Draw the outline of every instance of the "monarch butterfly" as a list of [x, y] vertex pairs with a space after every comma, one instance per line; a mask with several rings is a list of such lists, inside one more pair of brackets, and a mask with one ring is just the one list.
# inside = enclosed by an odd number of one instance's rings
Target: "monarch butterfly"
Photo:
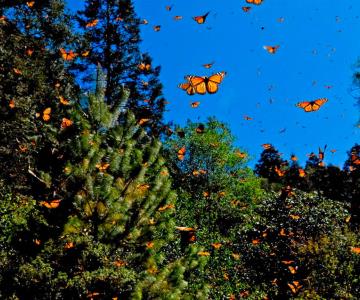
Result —
[[272, 145], [268, 143], [264, 143], [266, 144], [262, 144], [263, 149], [267, 150], [273, 147], [272, 146]]
[[144, 124], [150, 120], [151, 119], [143, 118], [139, 120], [138, 123], [140, 126]]
[[84, 57], [87, 57], [90, 53], [90, 51], [88, 50], [83, 52], [80, 54]]
[[294, 260], [282, 260], [281, 262], [286, 265], [290, 265], [290, 264], [294, 263]]
[[156, 32], [160, 31], [161, 27], [161, 25], [155, 25], [157, 26], [153, 26], [154, 31]]
[[199, 24], [204, 24], [206, 20], [206, 19], [210, 12], [207, 12], [206, 14], [199, 16], [197, 16], [193, 17], [193, 20], [197, 22]]
[[66, 99], [62, 96], [59, 96], [59, 100], [61, 104], [65, 105], [69, 105], [70, 103], [70, 101]]
[[74, 243], [72, 242], [66, 242], [65, 246], [64, 244], [64, 249], [70, 249], [74, 247]]
[[32, 56], [32, 55], [34, 51], [34, 49], [30, 48], [29, 47], [26, 51], [26, 53], [28, 56]]
[[275, 169], [274, 169], [277, 174], [279, 177], [283, 177], [285, 175], [286, 171], [282, 170], [276, 166], [275, 165]]
[[60, 52], [61, 54], [63, 59], [67, 61], [70, 61], [74, 59], [77, 55], [78, 54], [74, 53], [71, 49], [68, 53], [65, 49], [61, 48], [60, 47]]
[[193, 86], [188, 82], [180, 84], [179, 83], [178, 87], [186, 91], [188, 95], [193, 95], [195, 94], [195, 90]]
[[30, 1], [26, 2], [26, 5], [31, 8], [32, 7], [34, 6], [35, 2], [36, 1]]
[[97, 25], [99, 20], [97, 19], [95, 19], [89, 22], [85, 25], [87, 27], [85, 28], [93, 27]]
[[275, 54], [280, 46], [281, 45], [278, 45], [274, 46], [263, 46], [263, 48], [269, 52], [271, 54]]
[[[50, 107], [46, 108], [43, 112], [42, 120], [43, 119], [45, 121], [49, 121], [51, 116], [51, 108]], [[40, 117], [40, 113], [36, 113], [36, 117]]]
[[291, 274], [296, 274], [298, 267], [297, 266], [293, 267], [294, 266], [288, 266], [288, 268]]
[[246, 0], [247, 3], [258, 5], [262, 4], [263, 0]]
[[43, 201], [42, 201], [39, 203], [40, 205], [45, 207], [51, 209], [57, 208], [60, 204], [61, 200], [59, 199], [53, 199], [55, 200]]
[[109, 163], [98, 163], [97, 165], [96, 163], [96, 168], [101, 172], [105, 171], [110, 165]]
[[148, 24], [148, 20], [144, 19], [141, 21], [141, 24], [146, 25]]
[[298, 159], [295, 155], [291, 155], [291, 160], [293, 161], [297, 161]]
[[200, 102], [198, 101], [194, 102], [192, 102], [191, 105], [192, 108], [197, 108], [200, 104]]
[[298, 220], [300, 217], [301, 216], [297, 215], [290, 214], [289, 217], [294, 220]]
[[185, 146], [184, 146], [178, 150], [177, 155], [179, 160], [184, 160], [185, 156], [186, 150]]
[[356, 165], [360, 165], [360, 158], [356, 153], [352, 153], [351, 156], [351, 163]]
[[245, 119], [243, 120], [252, 120], [253, 118], [249, 116], [245, 115], [243, 118]]
[[277, 22], [282, 23], [286, 20], [285, 19], [284, 17], [281, 17], [277, 19]]
[[182, 20], [183, 17], [181, 16], [174, 16], [174, 18], [173, 19], [177, 21], [180, 20]]
[[149, 71], [151, 69], [151, 65], [143, 62], [138, 65], [138, 69], [142, 71]]
[[304, 170], [300, 168], [299, 171], [299, 176], [301, 177], [305, 177], [306, 175], [305, 171]]
[[249, 12], [251, 9], [251, 7], [249, 6], [243, 6], [242, 9], [244, 12]]
[[22, 71], [16, 68], [13, 68], [14, 73], [18, 75], [21, 75], [22, 73]]
[[171, 11], [171, 10], [173, 6], [174, 5], [168, 5], [165, 7], [167, 11]]
[[212, 75], [210, 77], [202, 76], [186, 76], [185, 78], [191, 85], [195, 90], [196, 93], [203, 95], [207, 92], [210, 94], [215, 94], [218, 90], [218, 86], [222, 81], [224, 77], [227, 73], [223, 71]]
[[204, 68], [209, 69], [213, 66], [214, 62], [210, 63], [204, 64], [203, 65]]
[[311, 112], [319, 110], [322, 105], [328, 101], [328, 99], [326, 98], [321, 98], [313, 101], [305, 101], [297, 103], [296, 106], [301, 108], [304, 109], [305, 112]]
[[303, 285], [300, 285], [299, 281], [293, 281], [292, 283], [288, 283], [289, 288], [290, 288], [293, 293], [294, 294], [295, 294], [299, 291], [302, 286]]
[[167, 204], [163, 206], [158, 208], [158, 212], [159, 211], [161, 212], [166, 210], [169, 209], [175, 208], [175, 205], [173, 204]]
[[253, 241], [252, 239], [252, 244], [255, 245], [259, 244], [260, 243], [260, 239], [254, 239]]
[[71, 126], [73, 123], [73, 121], [69, 119], [65, 118], [63, 118], [62, 121], [61, 125], [61, 129], [64, 129]]
[[12, 98], [9, 102], [9, 106], [11, 109], [15, 108], [15, 100], [13, 99]]

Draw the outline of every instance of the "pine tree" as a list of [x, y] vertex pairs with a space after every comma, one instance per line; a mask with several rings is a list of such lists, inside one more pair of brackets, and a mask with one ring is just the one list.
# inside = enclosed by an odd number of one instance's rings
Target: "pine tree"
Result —
[[[193, 247], [183, 254], [178, 248], [179, 241], [175, 231], [176, 222], [173, 217], [176, 195], [171, 189], [171, 181], [164, 160], [159, 154], [161, 143], [148, 137], [131, 112], [124, 112], [120, 109], [125, 101], [127, 92], [110, 108], [104, 101], [102, 89], [98, 87], [96, 95], [90, 95], [88, 103], [82, 108], [75, 106], [72, 110], [73, 129], [79, 138], [69, 140], [64, 146], [67, 152], [62, 173], [65, 177], [57, 186], [57, 199], [52, 199], [26, 198], [19, 209], [13, 207], [9, 201], [3, 202], [6, 211], [21, 215], [14, 221], [8, 214], [0, 231], [7, 233], [4, 249], [11, 250], [0, 254], [6, 263], [2, 270], [1, 294], [7, 297], [26, 298], [28, 294], [34, 299], [77, 299], [85, 297], [107, 299], [114, 297], [132, 299], [178, 299], [189, 298], [206, 299], [206, 291], [199, 286], [197, 291], [188, 290], [186, 279], [192, 271], [200, 272], [206, 257], [197, 256], [198, 250]], [[18, 203], [22, 201], [11, 196], [13, 202]], [[29, 218], [25, 217], [22, 212], [28, 212]], [[15, 222], [23, 219], [20, 225]]]
[[67, 72], [57, 47], [64, 46], [71, 35], [69, 32], [68, 19], [64, 13], [64, 4], [61, 0], [28, 2], [22, 1], [12, 1], [2, 4], [1, 9], [2, 17], [0, 23], [0, 66], [1, 86], [0, 84], [2, 126], [0, 130], [0, 137], [4, 142], [0, 151], [1, 163], [1, 177], [3, 184], [12, 186], [23, 193], [30, 189], [39, 189], [39, 183], [44, 185], [44, 179], [39, 181], [41, 170], [35, 170], [34, 166], [40, 167], [39, 162], [48, 169], [49, 163], [48, 159], [53, 159], [55, 155], [59, 155], [56, 150], [59, 144], [57, 136], [63, 118], [67, 116], [66, 110], [69, 103], [68, 98], [76, 102], [77, 90], [73, 83], [73, 79]]
[[139, 49], [140, 37], [140, 20], [136, 15], [132, 2], [127, 0], [109, 0], [105, 1], [95, 0], [86, 0], [84, 11], [80, 12], [78, 18], [80, 28], [84, 31], [84, 41], [78, 52], [84, 53], [83, 59], [77, 66], [78, 73], [83, 79], [83, 84], [89, 81], [97, 64], [101, 64], [105, 72], [105, 97], [108, 104], [113, 105], [121, 93], [119, 86], [124, 83], [131, 92], [126, 106], [134, 113], [137, 120], [145, 124], [145, 128], [157, 136], [162, 129], [162, 116], [164, 109], [165, 101], [162, 97], [162, 86], [158, 79], [160, 67], [153, 67], [151, 57], [147, 53], [142, 54]]

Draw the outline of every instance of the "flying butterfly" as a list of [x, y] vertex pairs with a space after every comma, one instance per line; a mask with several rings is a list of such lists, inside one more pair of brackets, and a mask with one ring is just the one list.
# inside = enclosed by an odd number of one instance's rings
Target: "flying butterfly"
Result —
[[218, 86], [222, 81], [224, 77], [227, 73], [223, 71], [212, 75], [208, 77], [206, 76], [185, 76], [185, 78], [190, 84], [194, 89], [197, 94], [203, 95], [207, 92], [210, 94], [215, 94], [218, 90]]
[[153, 30], [156, 32], [159, 32], [161, 28], [161, 25], [155, 25], [157, 26], [153, 26]]
[[262, 4], [263, 0], [246, 0], [246, 3], [258, 5]]
[[322, 98], [312, 101], [305, 101], [297, 103], [296, 106], [301, 108], [306, 112], [311, 112], [319, 110], [321, 106], [327, 102], [329, 100], [326, 98]]
[[204, 24], [206, 20], [206, 19], [210, 12], [207, 12], [206, 14], [199, 16], [197, 16], [193, 17], [193, 20], [197, 22], [199, 24]]
[[198, 101], [194, 101], [196, 102], [192, 102], [191, 105], [192, 108], [197, 108], [200, 104], [200, 102]]
[[173, 6], [174, 5], [168, 5], [164, 8], [168, 11], [172, 11], [171, 10]]
[[209, 69], [213, 66], [214, 62], [210, 62], [212, 63], [207, 63], [202, 65], [204, 68]]
[[71, 50], [67, 52], [65, 49], [61, 48], [60, 47], [60, 52], [62, 56], [62, 58], [66, 61], [70, 61], [74, 59], [77, 55], [76, 53], [75, 53]]
[[243, 6], [242, 9], [244, 12], [249, 12], [251, 9], [251, 7], [249, 6]]
[[182, 20], [184, 18], [182, 16], [176, 15], [178, 16], [174, 16], [173, 19], [176, 21]]
[[267, 52], [271, 54], [275, 54], [280, 46], [281, 45], [269, 46], [266, 45], [262, 47], [267, 51]]

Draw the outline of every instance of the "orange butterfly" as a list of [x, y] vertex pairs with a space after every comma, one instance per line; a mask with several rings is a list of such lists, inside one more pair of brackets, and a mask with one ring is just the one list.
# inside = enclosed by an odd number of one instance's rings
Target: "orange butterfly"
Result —
[[179, 21], [177, 20], [181, 20], [184, 18], [181, 16], [174, 16], [174, 20]]
[[298, 267], [297, 266], [293, 267], [294, 266], [288, 266], [288, 268], [291, 274], [296, 274]]
[[[51, 116], [51, 108], [50, 107], [46, 108], [43, 112], [42, 120], [43, 119], [45, 121], [49, 121]], [[40, 117], [40, 113], [36, 113], [36, 117]]]
[[88, 50], [83, 52], [80, 54], [84, 57], [87, 57], [90, 53], [90, 51]]
[[263, 0], [246, 0], [247, 3], [258, 5], [262, 4]]
[[204, 68], [209, 69], [213, 66], [214, 62], [210, 63], [204, 64], [203, 65]]
[[322, 160], [320, 161], [324, 160], [325, 151], [327, 147], [327, 144], [326, 146], [325, 144], [324, 149], [323, 151], [319, 146], [319, 152], [318, 156], [319, 160]]
[[192, 102], [191, 105], [192, 108], [197, 108], [199, 106], [200, 102], [198, 101], [194, 102]]
[[26, 5], [31, 8], [32, 7], [34, 6], [35, 2], [36, 1], [30, 1], [26, 2]]
[[43, 201], [42, 201], [39, 203], [40, 205], [45, 207], [51, 209], [57, 208], [60, 204], [61, 200], [59, 199], [53, 199], [55, 200]]
[[18, 75], [21, 75], [22, 73], [22, 71], [16, 68], [13, 68], [14, 73]]
[[174, 5], [168, 5], [165, 7], [167, 11], [171, 11], [171, 10], [173, 6]]
[[155, 25], [157, 26], [153, 26], [154, 31], [156, 32], [160, 31], [161, 27], [161, 25]]
[[148, 24], [148, 20], [144, 19], [141, 21], [141, 24], [146, 25]]
[[177, 155], [179, 160], [184, 160], [185, 156], [186, 150], [185, 146], [184, 146], [178, 150]]
[[30, 48], [29, 47], [26, 51], [26, 53], [28, 56], [32, 56], [32, 55], [34, 51], [34, 49]]
[[304, 170], [300, 168], [299, 171], [299, 176], [301, 177], [305, 177], [306, 175], [305, 171]]
[[281, 262], [286, 265], [289, 265], [295, 262], [292, 260], [284, 260], [282, 261]]
[[271, 148], [273, 146], [271, 144], [267, 143], [266, 144], [262, 144], [263, 149], [267, 150]]
[[291, 155], [291, 160], [293, 161], [297, 161], [298, 159], [295, 155]]
[[97, 167], [99, 171], [102, 172], [106, 170], [110, 165], [109, 163], [99, 163], [97, 164], [96, 165], [96, 169]]
[[186, 91], [188, 95], [193, 95], [195, 94], [195, 90], [193, 86], [188, 82], [180, 84], [179, 83], [178, 87]]
[[251, 7], [249, 6], [243, 6], [242, 9], [244, 12], [249, 12], [251, 9]]
[[280, 46], [278, 45], [274, 46], [263, 46], [263, 48], [269, 52], [271, 54], [275, 54]]
[[301, 216], [297, 215], [290, 214], [289, 217], [294, 220], [298, 220], [300, 217]]
[[61, 48], [60, 47], [60, 52], [61, 54], [63, 59], [67, 61], [70, 61], [74, 59], [77, 55], [78, 54], [74, 53], [71, 49], [68, 53], [65, 49]]
[[65, 105], [69, 105], [70, 103], [70, 101], [66, 99], [62, 96], [59, 96], [59, 100], [61, 104]]
[[360, 165], [360, 157], [355, 153], [351, 153], [351, 163], [356, 165]]
[[15, 100], [13, 99], [12, 98], [9, 102], [9, 106], [11, 109], [15, 108]]
[[197, 22], [199, 24], [204, 24], [206, 20], [206, 19], [210, 12], [207, 12], [206, 14], [199, 16], [197, 16], [193, 17], [193, 20]]
[[245, 119], [243, 120], [252, 120], [253, 118], [249, 116], [245, 115], [243, 118]]
[[321, 98], [313, 101], [305, 101], [297, 103], [296, 106], [301, 108], [304, 109], [305, 112], [311, 112], [319, 110], [322, 105], [328, 101], [328, 99], [326, 98]]
[[151, 119], [143, 118], [141, 119], [140, 119], [138, 123], [140, 126], [144, 124], [150, 120]]
[[218, 86], [222, 81], [224, 77], [227, 73], [223, 71], [212, 75], [210, 77], [204, 76], [186, 76], [185, 78], [191, 85], [195, 90], [196, 93], [203, 95], [207, 92], [210, 94], [215, 94], [218, 90]]
[[61, 129], [64, 129], [71, 126], [73, 123], [73, 121], [69, 119], [65, 118], [63, 118], [62, 121], [61, 125]]
[[96, 20], [93, 20], [89, 22], [86, 24], [86, 28], [93, 27], [97, 25], [99, 20], [98, 19], [94, 19]]
[[223, 245], [221, 243], [217, 242], [216, 243], [212, 243], [211, 246], [215, 248], [213, 249], [218, 249]]
[[143, 62], [138, 65], [138, 69], [142, 71], [149, 71], [151, 69], [151, 65]]
[[277, 174], [279, 177], [283, 177], [285, 175], [286, 171], [280, 169], [276, 166], [275, 165], [275, 169], [274, 169]]
[[240, 158], [246, 158], [247, 157], [247, 153], [239, 151], [238, 149], [237, 151], [235, 151], [236, 156], [238, 156]]
[[173, 204], [167, 204], [163, 206], [158, 208], [158, 211], [162, 212], [168, 209], [176, 208], [175, 207], [175, 205]]
[[292, 283], [288, 283], [289, 288], [290, 288], [293, 293], [294, 294], [295, 294], [299, 291], [302, 286], [303, 285], [300, 285], [299, 281], [293, 281]]

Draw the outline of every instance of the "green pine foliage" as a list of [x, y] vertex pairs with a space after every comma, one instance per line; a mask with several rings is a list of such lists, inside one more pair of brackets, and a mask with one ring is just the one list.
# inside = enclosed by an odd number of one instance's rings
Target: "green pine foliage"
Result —
[[99, 62], [105, 71], [105, 97], [108, 104], [113, 105], [121, 94], [120, 84], [125, 84], [130, 91], [127, 107], [134, 113], [137, 120], [145, 122], [144, 128], [157, 136], [162, 130], [162, 117], [165, 107], [165, 101], [162, 95], [162, 86], [158, 79], [160, 68], [152, 65], [151, 57], [147, 53], [142, 54], [139, 47], [140, 40], [140, 20], [136, 15], [132, 2], [127, 0], [110, 0], [106, 1], [90, 0], [85, 2], [85, 9], [78, 14], [77, 19], [82, 32], [83, 40], [77, 52], [82, 53], [82, 59], [77, 65], [78, 73], [84, 85], [93, 83], [94, 69]]
[[[73, 107], [72, 114], [78, 138], [72, 140], [65, 146], [68, 152], [63, 171], [64, 177], [62, 182], [58, 182], [58, 198], [50, 201], [29, 198], [21, 200], [8, 195], [3, 199], [4, 211], [7, 216], [2, 223], [4, 250], [1, 254], [5, 261], [1, 274], [8, 274], [1, 278], [2, 294], [6, 297], [16, 297], [23, 298], [31, 293], [33, 299], [77, 299], [98, 295], [104, 299], [113, 297], [137, 299], [159, 298], [164, 299], [179, 299], [188, 292], [186, 276], [196, 267], [198, 273], [207, 259], [198, 256], [195, 247], [181, 255], [175, 228], [176, 223], [173, 217], [175, 207], [176, 195], [171, 189], [171, 182], [164, 160], [159, 154], [161, 146], [160, 142], [150, 138], [137, 123], [132, 113], [123, 113], [120, 118], [124, 121], [119, 125], [119, 109], [112, 111], [103, 100], [103, 94], [90, 95], [86, 109]], [[200, 299], [206, 299], [205, 291], [198, 289], [194, 294]], [[125, 92], [117, 106], [124, 102], [127, 96]], [[19, 214], [18, 218], [11, 219], [12, 214]], [[23, 200], [23, 205], [16, 207]], [[14, 205], [8, 202], [14, 201]]]
[[176, 217], [179, 225], [193, 229], [189, 231], [179, 230], [182, 234], [182, 247], [185, 248], [192, 244], [202, 245], [206, 252], [202, 254], [210, 256], [205, 278], [193, 278], [193, 282], [204, 281], [211, 284], [211, 299], [223, 299], [239, 293], [246, 287], [234, 270], [238, 264], [239, 255], [231, 250], [237, 245], [237, 232], [244, 227], [251, 226], [252, 212], [261, 195], [260, 182], [246, 165], [248, 154], [234, 146], [234, 139], [226, 125], [214, 119], [209, 119], [207, 123], [203, 124], [189, 122], [185, 128], [178, 128], [172, 139], [167, 142], [166, 151], [171, 163], [170, 170], [174, 180], [174, 188], [178, 191], [179, 197]]

